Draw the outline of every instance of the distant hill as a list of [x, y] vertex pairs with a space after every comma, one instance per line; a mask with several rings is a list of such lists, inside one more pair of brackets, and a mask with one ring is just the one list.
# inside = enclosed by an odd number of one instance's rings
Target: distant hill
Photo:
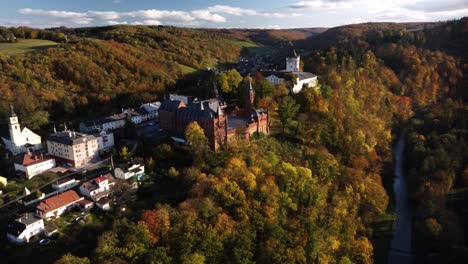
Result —
[[353, 24], [331, 28], [316, 36], [314, 35], [302, 41], [298, 41], [294, 44], [300, 48], [318, 50], [325, 48], [342, 44], [363, 36], [370, 32], [378, 30], [380, 31], [399, 30], [417, 31], [429, 27], [433, 27], [441, 23], [363, 23], [359, 24]]

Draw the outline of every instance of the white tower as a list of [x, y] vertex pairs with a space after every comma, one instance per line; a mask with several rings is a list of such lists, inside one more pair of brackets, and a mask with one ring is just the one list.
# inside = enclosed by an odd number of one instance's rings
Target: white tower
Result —
[[21, 134], [20, 125], [18, 121], [18, 118], [14, 111], [13, 106], [10, 106], [11, 110], [11, 115], [9, 120], [9, 124], [10, 140], [15, 144], [20, 142], [20, 138]]
[[293, 48], [291, 56], [286, 58], [286, 71], [289, 72], [299, 72], [300, 64], [300, 55], [296, 54], [295, 50]]

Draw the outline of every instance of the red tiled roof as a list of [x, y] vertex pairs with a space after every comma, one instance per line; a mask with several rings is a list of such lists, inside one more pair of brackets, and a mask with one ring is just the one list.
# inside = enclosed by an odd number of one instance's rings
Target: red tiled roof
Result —
[[48, 156], [45, 156], [39, 153], [32, 153], [28, 152], [30, 153], [25, 153], [20, 161], [22, 166], [28, 166], [43, 162], [51, 159], [53, 159]]
[[90, 204], [94, 203], [93, 202], [86, 199], [79, 201], [78, 203], [83, 206]]
[[105, 177], [106, 175], [102, 176], [101, 176], [94, 179], [94, 181], [98, 183], [104, 181], [108, 179], [109, 178]]
[[43, 201], [38, 205], [37, 209], [46, 213], [53, 211], [59, 208], [70, 204], [74, 202], [76, 202], [82, 199], [75, 191], [71, 190], [65, 192], [52, 197], [47, 199]]

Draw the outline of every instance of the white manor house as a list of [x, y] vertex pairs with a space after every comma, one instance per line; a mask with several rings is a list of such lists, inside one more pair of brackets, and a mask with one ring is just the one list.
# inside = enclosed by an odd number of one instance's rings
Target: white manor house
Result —
[[294, 74], [296, 77], [296, 84], [291, 88], [291, 93], [299, 93], [304, 87], [313, 88], [317, 86], [317, 76], [309, 72], [304, 72], [300, 70], [300, 56], [293, 49], [292, 54], [286, 58], [286, 69], [281, 71], [269, 72], [264, 72], [265, 77], [271, 84], [276, 85], [286, 82], [286, 79], [283, 77], [287, 74]]
[[41, 137], [33, 132], [29, 128], [25, 127], [21, 130], [17, 115], [16, 115], [12, 106], [11, 107], [11, 115], [9, 119], [9, 131], [10, 137], [9, 139], [1, 137], [5, 146], [14, 156], [19, 154], [28, 152], [28, 150], [39, 150], [41, 147]]

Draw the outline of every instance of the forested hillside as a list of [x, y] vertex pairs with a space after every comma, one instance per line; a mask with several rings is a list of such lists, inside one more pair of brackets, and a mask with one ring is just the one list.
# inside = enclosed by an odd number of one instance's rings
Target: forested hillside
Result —
[[[467, 239], [466, 192], [467, 184], [466, 180], [468, 155], [466, 146], [467, 126], [467, 102], [468, 60], [466, 51], [468, 26], [468, 18], [432, 25], [426, 24], [422, 30], [409, 30], [406, 25], [369, 25], [353, 25], [329, 30], [317, 38], [310, 40], [310, 44], [325, 45], [336, 48], [346, 54], [361, 54], [367, 50], [371, 50], [382, 64], [388, 67], [385, 71], [393, 73], [388, 76], [388, 88], [397, 98], [390, 105], [401, 113], [399, 121], [392, 123], [395, 127], [406, 129], [408, 136], [407, 140], [406, 165], [409, 179], [410, 197], [414, 213], [413, 249], [417, 263], [461, 263], [467, 261]], [[306, 69], [319, 72], [327, 67], [327, 57], [316, 54], [306, 62]], [[339, 36], [332, 35], [333, 31], [346, 33]], [[339, 63], [344, 67], [348, 62], [344, 60]]]

